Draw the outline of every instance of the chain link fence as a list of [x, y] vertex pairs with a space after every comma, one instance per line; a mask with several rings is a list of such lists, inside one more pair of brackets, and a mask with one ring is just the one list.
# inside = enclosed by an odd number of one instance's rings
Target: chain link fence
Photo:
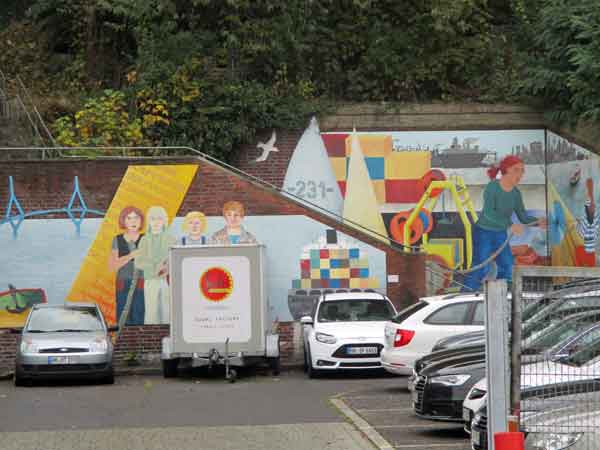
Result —
[[[513, 282], [511, 337], [511, 361], [510, 402], [512, 415], [519, 420], [521, 429], [526, 435], [526, 448], [540, 450], [594, 450], [600, 448], [600, 268], [518, 267], [515, 271]], [[534, 285], [544, 294], [537, 298], [524, 295]]]

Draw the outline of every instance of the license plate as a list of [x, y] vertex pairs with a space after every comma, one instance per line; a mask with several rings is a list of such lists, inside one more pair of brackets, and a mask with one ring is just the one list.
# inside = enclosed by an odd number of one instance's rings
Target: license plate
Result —
[[48, 359], [48, 364], [72, 364], [77, 362], [79, 357], [75, 356], [49, 356]]
[[417, 391], [415, 390], [413, 390], [411, 394], [413, 404], [414, 403], [418, 403], [419, 396]]
[[475, 430], [472, 430], [471, 437], [471, 442], [477, 445], [477, 446], [481, 446], [482, 444], [480, 441], [481, 435], [480, 437], [480, 432]]
[[466, 422], [470, 422], [471, 420], [471, 413], [470, 409], [466, 408], [463, 408], [463, 420]]
[[373, 354], [377, 355], [378, 351], [378, 347], [348, 347], [347, 350], [347, 354], [352, 355]]

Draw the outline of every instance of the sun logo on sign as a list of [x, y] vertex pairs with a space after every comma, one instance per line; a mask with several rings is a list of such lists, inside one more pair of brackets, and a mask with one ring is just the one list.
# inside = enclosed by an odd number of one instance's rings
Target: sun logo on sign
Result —
[[200, 291], [207, 300], [215, 302], [219, 302], [224, 300], [229, 297], [233, 289], [233, 279], [229, 271], [220, 267], [213, 267], [206, 270], [201, 276], [199, 282]]

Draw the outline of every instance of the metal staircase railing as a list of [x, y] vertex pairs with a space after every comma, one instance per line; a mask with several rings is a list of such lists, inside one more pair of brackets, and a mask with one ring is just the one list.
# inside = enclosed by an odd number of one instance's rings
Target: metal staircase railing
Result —
[[[33, 137], [39, 143], [41, 147], [48, 148], [56, 147], [56, 143], [52, 134], [42, 117], [26, 86], [18, 75], [15, 78], [15, 82], [10, 82], [4, 72], [0, 68], [0, 118], [10, 122], [14, 122], [26, 118], [28, 124]], [[48, 151], [44, 149], [41, 153], [42, 160], [46, 158]]]

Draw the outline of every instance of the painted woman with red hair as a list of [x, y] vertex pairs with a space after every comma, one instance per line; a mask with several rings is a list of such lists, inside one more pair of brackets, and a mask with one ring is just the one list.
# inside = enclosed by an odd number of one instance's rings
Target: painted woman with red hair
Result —
[[[507, 239], [509, 230], [515, 235], [521, 235], [524, 231], [524, 226], [537, 222], [540, 227], [546, 227], [546, 220], [530, 216], [525, 209], [521, 193], [517, 187], [523, 176], [525, 169], [523, 161], [518, 157], [512, 155], [504, 157], [499, 165], [490, 167], [487, 172], [491, 180], [486, 187], [483, 194], [483, 208], [477, 222], [473, 227], [472, 236], [474, 254], [472, 266], [476, 266], [484, 262], [500, 248]], [[513, 258], [510, 245], [506, 245], [495, 259], [497, 270], [496, 279], [506, 279], [510, 284], [512, 280]], [[489, 272], [489, 264], [468, 274], [465, 280], [465, 285], [468, 289], [476, 291], [480, 290], [482, 281]], [[514, 212], [521, 223], [513, 223], [512, 218]], [[497, 180], [497, 174], [501, 172], [501, 177]]]

